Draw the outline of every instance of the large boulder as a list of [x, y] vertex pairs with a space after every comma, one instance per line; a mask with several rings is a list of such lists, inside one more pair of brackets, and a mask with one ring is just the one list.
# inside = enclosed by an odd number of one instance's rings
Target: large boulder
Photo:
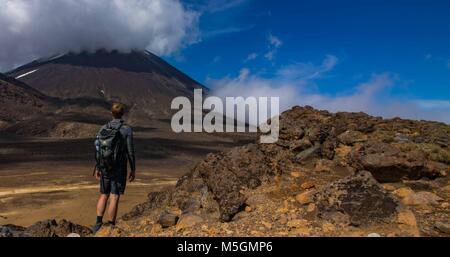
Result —
[[179, 218], [176, 214], [168, 212], [163, 212], [160, 216], [158, 220], [158, 224], [159, 224], [163, 227], [161, 228], [166, 228], [174, 226], [177, 224]]
[[65, 237], [73, 232], [82, 236], [88, 236], [92, 234], [92, 230], [87, 227], [73, 223], [64, 219], [59, 221], [52, 219], [50, 220], [46, 220], [38, 222], [31, 226], [26, 229], [24, 233], [32, 237]]
[[143, 215], [148, 211], [152, 210], [152, 209], [160, 207], [164, 205], [169, 201], [169, 197], [171, 196], [171, 191], [161, 191], [159, 192], [152, 192], [148, 194], [147, 201], [144, 202], [135, 206], [131, 211], [122, 216], [123, 221], [124, 220], [130, 220], [134, 218], [139, 217]]
[[364, 144], [359, 149], [354, 149], [351, 155], [352, 165], [358, 169], [370, 171], [377, 181], [382, 182], [398, 182], [405, 179], [419, 179], [423, 177], [432, 178], [437, 178], [441, 173], [429, 162], [425, 153], [419, 150], [403, 151], [390, 144], [382, 142], [376, 142], [372, 141]]
[[314, 195], [315, 202], [317, 203], [318, 213], [318, 217], [326, 219], [339, 219], [340, 222], [356, 225], [368, 224], [383, 221], [390, 220], [397, 212], [399, 205], [397, 199], [383, 189], [368, 171], [363, 171], [356, 174], [332, 183]]
[[252, 144], [244, 147], [235, 148], [226, 153], [214, 154], [209, 155], [206, 159], [196, 166], [194, 170], [198, 171], [204, 182], [212, 193], [219, 206], [220, 216], [221, 220], [226, 221], [230, 221], [236, 213], [238, 213], [244, 206], [246, 200], [241, 190], [246, 188], [250, 189], [254, 189], [259, 186], [264, 182], [270, 180], [275, 174], [268, 159], [256, 144]]
[[181, 217], [176, 226], [176, 230], [179, 231], [180, 231], [187, 228], [195, 226], [202, 222], [203, 222], [203, 218], [199, 216], [191, 214], [186, 214], [182, 216]]
[[8, 224], [10, 225], [1, 225], [0, 228], [0, 237], [21, 237], [26, 236], [25, 233], [26, 228], [24, 227]]

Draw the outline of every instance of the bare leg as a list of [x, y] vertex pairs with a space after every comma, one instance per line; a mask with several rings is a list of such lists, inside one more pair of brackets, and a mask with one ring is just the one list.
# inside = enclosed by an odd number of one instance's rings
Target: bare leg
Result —
[[117, 215], [119, 203], [120, 195], [111, 194], [110, 196], [110, 200], [108, 208], [109, 221], [110, 221], [113, 223], [115, 223]]
[[105, 210], [106, 210], [106, 206], [108, 201], [109, 195], [101, 194], [98, 201], [97, 208], [97, 216], [104, 216]]

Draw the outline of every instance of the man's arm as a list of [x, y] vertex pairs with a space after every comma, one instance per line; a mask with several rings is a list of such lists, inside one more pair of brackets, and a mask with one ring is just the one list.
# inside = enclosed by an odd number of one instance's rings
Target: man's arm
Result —
[[136, 167], [135, 158], [135, 154], [133, 138], [133, 132], [131, 128], [129, 128], [129, 132], [128, 133], [126, 142], [127, 148], [127, 155], [131, 170], [130, 177], [130, 181], [134, 180], [135, 176]]
[[101, 171], [100, 171], [98, 166], [100, 146], [99, 135], [100, 131], [105, 127], [103, 125], [98, 132], [97, 131], [95, 142], [94, 140], [95, 150], [95, 158], [96, 164], [94, 172], [94, 175], [97, 180], [99, 180], [101, 175]]

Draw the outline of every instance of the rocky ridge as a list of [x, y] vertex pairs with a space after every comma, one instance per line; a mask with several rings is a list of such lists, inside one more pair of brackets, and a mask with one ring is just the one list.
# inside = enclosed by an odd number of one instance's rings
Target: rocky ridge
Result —
[[442, 123], [373, 117], [362, 113], [334, 113], [316, 110], [310, 107], [295, 107], [280, 116], [280, 140], [274, 144], [251, 144], [235, 148], [227, 152], [210, 154], [193, 168], [190, 173], [180, 178], [176, 186], [163, 191], [150, 193], [147, 200], [122, 217], [114, 227], [108, 226], [100, 230], [95, 236], [367, 236], [374, 233], [383, 236], [449, 236], [449, 216], [450, 182], [447, 175], [450, 162], [450, 126]]

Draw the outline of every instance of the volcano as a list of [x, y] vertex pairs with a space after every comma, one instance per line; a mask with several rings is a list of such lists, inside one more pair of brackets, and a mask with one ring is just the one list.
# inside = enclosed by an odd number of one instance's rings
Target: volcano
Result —
[[167, 119], [172, 113], [170, 106], [172, 99], [179, 96], [193, 98], [193, 90], [197, 88], [207, 89], [200, 84], [155, 55], [147, 51], [133, 51], [129, 53], [123, 53], [116, 51], [100, 50], [94, 53], [83, 52], [60, 55], [47, 59], [41, 59], [22, 66], [7, 74], [27, 84], [46, 95], [64, 100], [87, 98], [110, 102], [117, 101], [126, 104], [130, 111], [128, 121], [135, 124], [145, 122], [150, 119]]

